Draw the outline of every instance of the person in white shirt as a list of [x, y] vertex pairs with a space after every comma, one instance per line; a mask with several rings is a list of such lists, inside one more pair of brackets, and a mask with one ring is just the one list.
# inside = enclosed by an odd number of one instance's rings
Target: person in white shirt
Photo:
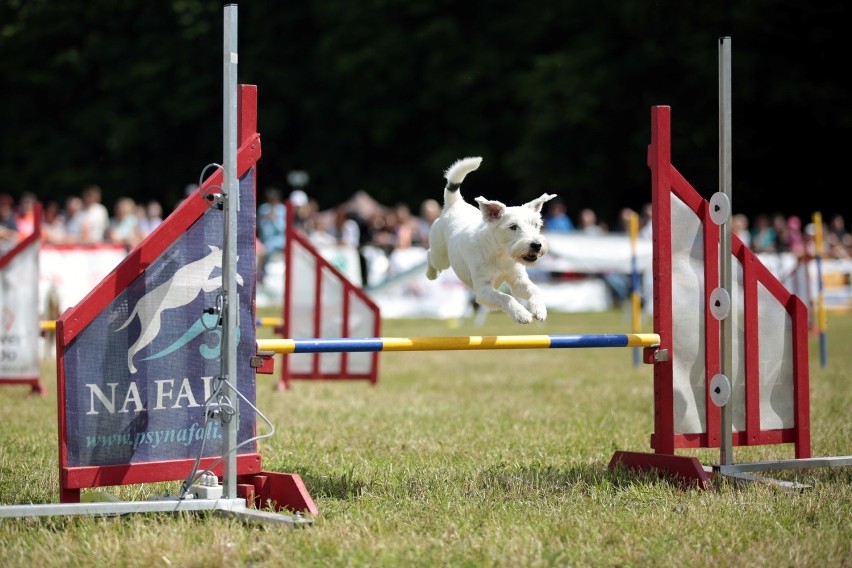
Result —
[[90, 184], [84, 187], [81, 195], [83, 202], [82, 231], [82, 242], [88, 244], [100, 243], [104, 241], [108, 227], [110, 222], [108, 209], [101, 202], [102, 194], [101, 189], [98, 185]]

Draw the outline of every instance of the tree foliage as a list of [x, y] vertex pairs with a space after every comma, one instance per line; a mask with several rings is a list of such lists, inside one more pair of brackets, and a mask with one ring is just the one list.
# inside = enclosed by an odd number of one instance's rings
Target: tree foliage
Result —
[[[843, 179], [851, 119], [844, 42], [850, 10], [841, 0], [808, 3], [786, 0], [691, 2], [630, 0], [614, 3], [419, 0], [309, 1], [293, 3], [245, 2], [239, 6], [239, 82], [259, 85], [259, 124], [263, 145], [259, 184], [286, 187], [286, 174], [295, 168], [310, 172], [309, 194], [327, 208], [362, 189], [386, 204], [405, 202], [416, 209], [425, 197], [440, 197], [443, 170], [459, 156], [483, 155], [483, 168], [466, 183], [466, 192], [515, 203], [550, 191], [567, 198], [571, 216], [587, 205], [612, 222], [621, 206], [639, 207], [651, 197], [646, 159], [651, 105], [672, 105], [674, 163], [707, 197], [718, 189], [718, 38], [732, 37], [734, 209], [749, 213], [774, 210], [806, 216], [816, 209], [843, 212], [834, 186]], [[90, 181], [103, 186], [108, 204], [121, 195], [160, 199], [168, 209], [182, 198], [184, 185], [195, 182], [206, 164], [221, 160], [221, 111], [222, 3], [199, 0], [140, 2], [129, 0], [0, 0], [0, 120], [0, 171], [13, 195], [32, 190], [43, 200], [62, 200]], [[807, 199], [779, 201], [781, 193], [806, 194]]]

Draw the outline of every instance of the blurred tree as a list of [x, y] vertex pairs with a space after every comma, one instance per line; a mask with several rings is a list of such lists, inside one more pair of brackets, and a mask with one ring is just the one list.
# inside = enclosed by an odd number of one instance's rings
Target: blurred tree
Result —
[[[388, 205], [403, 200], [416, 210], [423, 198], [440, 196], [443, 170], [457, 157], [483, 155], [483, 167], [465, 183], [466, 196], [484, 195], [514, 204], [548, 191], [566, 198], [572, 217], [587, 206], [611, 223], [622, 206], [638, 208], [651, 197], [646, 158], [651, 105], [672, 105], [675, 165], [707, 197], [718, 187], [718, 37], [732, 36], [734, 209], [750, 215], [765, 209], [808, 216], [815, 210], [833, 211], [844, 206], [833, 187], [844, 177], [852, 110], [845, 70], [845, 36], [851, 10], [843, 0], [806, 3], [788, 0], [694, 2], [627, 0], [615, 4], [571, 0], [534, 4], [505, 1], [395, 0], [311, 0], [299, 3], [242, 3], [239, 8], [240, 82], [258, 85], [263, 153], [258, 183], [286, 187], [287, 172], [298, 168], [311, 173], [307, 192], [328, 208], [362, 189]], [[0, 174], [11, 183], [10, 194], [33, 191], [42, 199], [62, 199], [92, 181], [103, 186], [108, 207], [120, 195], [159, 199], [170, 209], [209, 162], [221, 160], [221, 97], [222, 3], [205, 0], [172, 0], [143, 3], [130, 0], [0, 0]], [[809, 198], [782, 202], [776, 197], [781, 190]]]

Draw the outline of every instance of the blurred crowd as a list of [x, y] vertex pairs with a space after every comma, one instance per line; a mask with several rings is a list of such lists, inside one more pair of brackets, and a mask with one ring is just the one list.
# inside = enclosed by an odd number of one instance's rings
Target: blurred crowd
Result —
[[[801, 258], [812, 258], [817, 254], [815, 238], [816, 227], [813, 221], [804, 224], [798, 216], [785, 216], [779, 213], [772, 214], [760, 213], [750, 221], [745, 215], [737, 214], [732, 217], [732, 229], [744, 243], [757, 253], [790, 252]], [[848, 259], [852, 257], [852, 236], [846, 226], [845, 218], [839, 214], [834, 214], [827, 222], [823, 221], [822, 233], [823, 245], [821, 255], [826, 258]]]
[[[80, 194], [67, 196], [63, 205], [55, 201], [49, 201], [43, 205], [42, 222], [42, 240], [46, 243], [60, 245], [94, 245], [106, 243], [123, 245], [128, 251], [142, 240], [162, 222], [163, 210], [159, 202], [152, 200], [146, 203], [139, 203], [129, 197], [121, 197], [116, 200], [111, 213], [102, 202], [102, 191], [99, 185], [91, 184], [83, 187]], [[8, 250], [21, 238], [32, 234], [34, 227], [34, 209], [37, 199], [34, 194], [26, 192], [19, 197], [17, 204], [9, 194], [0, 194], [0, 253]]]
[[[287, 194], [275, 187], [269, 187], [258, 197], [257, 222], [258, 266], [261, 278], [268, 259], [283, 251], [288, 204], [293, 207], [294, 222], [316, 245], [344, 245], [358, 249], [361, 256], [363, 281], [368, 285], [366, 266], [370, 254], [390, 255], [394, 250], [412, 247], [429, 248], [429, 227], [440, 214], [441, 204], [434, 199], [424, 199], [415, 213], [403, 202], [385, 206], [363, 192], [358, 192], [349, 200], [325, 211], [300, 188]], [[42, 241], [51, 244], [93, 245], [103, 243], [119, 244], [131, 249], [163, 221], [163, 209], [158, 201], [138, 202], [129, 197], [120, 197], [114, 202], [111, 213], [102, 202], [102, 190], [97, 184], [84, 186], [79, 195], [70, 195], [62, 205], [52, 200], [43, 205]], [[751, 219], [741, 214], [733, 215], [732, 229], [743, 243], [757, 253], [792, 253], [804, 259], [816, 256], [814, 222], [804, 223], [799, 217], [761, 213]], [[624, 207], [612, 226], [598, 218], [593, 208], [583, 208], [572, 218], [563, 199], [557, 197], [546, 204], [543, 214], [545, 231], [596, 234], [629, 231], [631, 216], [636, 215], [640, 237], [649, 238], [651, 234], [651, 206], [647, 203], [638, 213]], [[0, 253], [7, 251], [21, 238], [32, 233], [34, 225], [34, 209], [37, 199], [33, 193], [23, 193], [17, 201], [7, 194], [0, 194]], [[852, 237], [841, 214], [835, 214], [823, 223], [823, 256], [830, 258], [852, 258]]]
[[[394, 250], [416, 246], [429, 248], [429, 228], [441, 211], [441, 204], [432, 198], [424, 200], [415, 214], [404, 202], [385, 207], [363, 192], [356, 193], [351, 199], [329, 210], [321, 211], [316, 201], [300, 189], [293, 190], [287, 199], [279, 188], [267, 188], [261, 197], [257, 215], [259, 267], [262, 275], [265, 259], [283, 250], [287, 202], [293, 206], [294, 223], [317, 245], [345, 245], [358, 249], [361, 256], [363, 283], [371, 285], [365, 265], [377, 251], [389, 256]], [[793, 253], [804, 260], [816, 256], [814, 222], [804, 224], [797, 216], [786, 216], [780, 214], [757, 214], [751, 225], [745, 215], [739, 214], [732, 217], [732, 228], [743, 243], [757, 253]], [[551, 232], [573, 232], [584, 234], [627, 233], [630, 229], [630, 219], [636, 215], [639, 238], [651, 238], [651, 203], [645, 204], [638, 212], [628, 208], [621, 209], [613, 224], [600, 220], [593, 208], [581, 208], [574, 219], [569, 215], [566, 202], [558, 197], [547, 203], [543, 212], [544, 230]], [[852, 258], [852, 239], [842, 215], [836, 214], [823, 224], [823, 258]]]

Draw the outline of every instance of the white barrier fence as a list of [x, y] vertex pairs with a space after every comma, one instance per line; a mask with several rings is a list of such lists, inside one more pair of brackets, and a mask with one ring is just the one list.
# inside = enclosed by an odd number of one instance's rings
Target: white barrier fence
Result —
[[[613, 234], [596, 236], [577, 234], [549, 234], [550, 251], [530, 274], [542, 289], [548, 309], [558, 312], [604, 311], [610, 309], [629, 288], [632, 263], [630, 238], [625, 235]], [[449, 269], [435, 282], [425, 278], [425, 249], [412, 247], [394, 250], [389, 256], [377, 249], [368, 248], [363, 251], [368, 261], [368, 294], [380, 307], [384, 318], [424, 317], [446, 319], [465, 317], [472, 308], [470, 293]], [[126, 251], [122, 246], [102, 245], [85, 247], [42, 245], [40, 256], [39, 306], [44, 307], [49, 290], [54, 289], [58, 295], [60, 312], [77, 303], [125, 257]], [[802, 263], [791, 253], [758, 255], [767, 268], [792, 292], [814, 303], [818, 294], [816, 261]], [[822, 259], [824, 303], [827, 309], [852, 309], [852, 259]], [[265, 281], [258, 283], [257, 306], [280, 306], [283, 298], [283, 259], [274, 258], [269, 261]], [[319, 245], [318, 250], [353, 283], [362, 283], [359, 254], [354, 248]], [[636, 267], [642, 276], [643, 302], [650, 309], [651, 241], [639, 240], [636, 249]]]
[[[124, 259], [127, 253], [125, 247], [117, 245], [96, 245], [86, 246], [42, 244], [39, 259], [39, 307], [44, 313], [50, 293], [56, 293], [60, 314], [66, 309], [76, 304], [82, 299], [107, 275]], [[49, 314], [42, 314], [48, 317], [55, 318]]]

